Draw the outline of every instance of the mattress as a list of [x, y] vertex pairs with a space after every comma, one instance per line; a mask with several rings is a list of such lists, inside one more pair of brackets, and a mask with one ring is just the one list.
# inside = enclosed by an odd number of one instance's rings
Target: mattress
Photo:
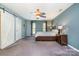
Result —
[[58, 32], [58, 30], [53, 30], [49, 32], [37, 32], [35, 35], [35, 37], [42, 36], [56, 36], [56, 35]]

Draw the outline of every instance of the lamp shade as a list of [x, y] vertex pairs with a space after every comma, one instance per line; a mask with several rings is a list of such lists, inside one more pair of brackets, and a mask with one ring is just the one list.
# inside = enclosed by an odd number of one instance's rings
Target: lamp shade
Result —
[[58, 29], [62, 29], [64, 27], [62, 26], [58, 26]]

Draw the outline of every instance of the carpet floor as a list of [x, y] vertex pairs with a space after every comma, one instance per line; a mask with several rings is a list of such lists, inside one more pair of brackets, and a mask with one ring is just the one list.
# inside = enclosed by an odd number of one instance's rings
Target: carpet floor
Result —
[[79, 56], [79, 52], [77, 52], [69, 47], [67, 46], [62, 46], [57, 43], [58, 42], [52, 41], [35, 41], [35, 38], [33, 37], [28, 37], [24, 39], [22, 39], [20, 40], [8, 47], [2, 50], [0, 50], [0, 56]]

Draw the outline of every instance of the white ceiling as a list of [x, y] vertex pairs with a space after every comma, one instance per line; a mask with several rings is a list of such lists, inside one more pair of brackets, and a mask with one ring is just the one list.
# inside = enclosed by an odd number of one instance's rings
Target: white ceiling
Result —
[[[34, 11], [38, 8], [39, 8], [41, 12], [45, 12], [46, 14], [46, 19], [49, 20], [54, 19], [54, 18], [65, 10], [73, 4], [70, 3], [3, 3], [4, 6], [10, 9], [24, 18], [28, 20], [36, 20], [35, 16], [34, 15]], [[45, 18], [41, 18], [39, 19], [43, 19]], [[58, 10], [63, 9], [60, 11]]]

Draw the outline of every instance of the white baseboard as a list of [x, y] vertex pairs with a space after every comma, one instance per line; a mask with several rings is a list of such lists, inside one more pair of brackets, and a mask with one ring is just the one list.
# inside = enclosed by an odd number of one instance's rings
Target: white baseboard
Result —
[[74, 47], [70, 45], [68, 45], [69, 47], [78, 52], [79, 52], [79, 50]]

